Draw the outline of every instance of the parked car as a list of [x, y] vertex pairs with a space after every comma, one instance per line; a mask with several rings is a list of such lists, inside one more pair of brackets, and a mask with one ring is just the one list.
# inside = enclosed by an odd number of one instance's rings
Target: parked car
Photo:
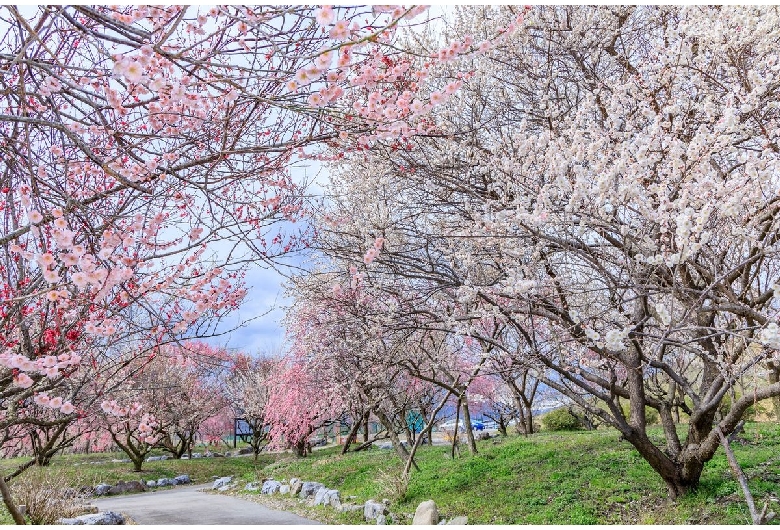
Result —
[[[455, 429], [455, 421], [449, 421], [439, 425], [438, 429], [441, 431], [446, 431], [453, 432]], [[485, 429], [485, 427], [483, 423], [479, 421], [472, 421], [471, 426], [472, 430], [481, 431]], [[459, 420], [458, 425], [458, 430], [461, 432], [465, 432], [464, 424], [463, 420]]]

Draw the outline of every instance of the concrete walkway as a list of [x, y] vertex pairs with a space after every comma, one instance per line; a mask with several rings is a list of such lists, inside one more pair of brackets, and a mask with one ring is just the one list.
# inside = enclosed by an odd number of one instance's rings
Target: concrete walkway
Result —
[[204, 493], [197, 490], [210, 488], [212, 484], [178, 486], [172, 489], [113, 497], [92, 499], [91, 503], [101, 511], [112, 511], [126, 514], [139, 524], [146, 525], [172, 525], [176, 524], [219, 525], [240, 525], [244, 524], [265, 525], [315, 525], [320, 523], [291, 513], [270, 509], [253, 502], [229, 496]]

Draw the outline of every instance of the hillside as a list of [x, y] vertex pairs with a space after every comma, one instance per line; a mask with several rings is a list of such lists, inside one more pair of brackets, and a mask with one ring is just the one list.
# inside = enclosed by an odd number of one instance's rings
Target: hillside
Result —
[[[394, 456], [387, 451], [375, 450], [341, 456], [335, 449], [319, 451], [310, 459], [285, 458], [263, 469], [264, 473], [277, 479], [299, 478], [318, 481], [341, 491], [343, 496], [356, 495], [358, 503], [367, 499], [393, 498], [391, 512], [411, 514], [422, 500], [435, 499], [444, 518], [467, 514], [470, 524], [749, 524], [750, 520], [742, 494], [728, 467], [722, 449], [707, 466], [699, 490], [674, 503], [668, 500], [664, 484], [628, 443], [619, 441], [616, 431], [600, 430], [595, 432], [541, 433], [528, 438], [514, 437], [479, 442], [479, 455], [451, 460], [445, 447], [422, 448], [419, 461], [421, 471], [413, 474], [405, 495], [395, 495], [392, 476], [401, 469]], [[752, 424], [734, 446], [736, 456], [749, 478], [752, 492], [758, 505], [769, 499], [771, 510], [778, 511], [777, 493], [780, 480], [780, 428], [773, 424]], [[301, 507], [294, 499], [286, 505], [297, 510]], [[342, 515], [341, 522], [359, 522]], [[312, 508], [301, 511], [313, 516]]]

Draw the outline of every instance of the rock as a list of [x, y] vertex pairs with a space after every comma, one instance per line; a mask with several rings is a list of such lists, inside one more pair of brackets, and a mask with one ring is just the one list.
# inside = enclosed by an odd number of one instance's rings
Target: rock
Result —
[[279, 489], [279, 494], [289, 494], [290, 490], [290, 486], [285, 484], [282, 484]]
[[161, 478], [157, 480], [157, 485], [158, 487], [171, 486], [175, 486], [176, 484], [175, 480], [167, 478]]
[[244, 455], [253, 454], [254, 452], [253, 448], [250, 446], [246, 447], [245, 447], [238, 450], [238, 455]]
[[342, 504], [337, 509], [342, 512], [364, 511], [364, 505], [362, 504]]
[[485, 431], [484, 431], [480, 433], [477, 438], [479, 440], [488, 440], [492, 438], [492, 437], [489, 432]]
[[200, 453], [192, 453], [191, 458], [194, 459], [202, 458], [204, 456]]
[[450, 525], [467, 525], [468, 520], [468, 516], [457, 516], [445, 524]]
[[111, 487], [107, 494], [113, 494], [136, 493], [146, 491], [146, 486], [142, 482], [138, 481], [119, 481], [115, 486]]
[[189, 475], [187, 474], [184, 474], [177, 476], [173, 479], [177, 485], [180, 485], [187, 484], [191, 483], [191, 479]]
[[376, 524], [379, 525], [385, 525], [387, 524], [387, 520], [385, 515], [381, 515], [381, 514], [377, 517], [376, 522]]
[[417, 507], [412, 524], [415, 525], [437, 525], [439, 521], [439, 517], [437, 507], [433, 500], [428, 500], [423, 502]]
[[180, 457], [180, 460], [189, 460], [189, 456], [185, 455], [184, 455]]
[[227, 451], [221, 456], [227, 457], [231, 457], [232, 455], [232, 453], [228, 451]]
[[444, 519], [441, 519], [443, 520], [440, 520], [438, 524], [437, 525], [439, 526], [448, 524], [446, 523], [448, 522]]
[[125, 524], [125, 520], [123, 516], [117, 513], [111, 511], [94, 514], [89, 514], [80, 516], [73, 518], [63, 518], [58, 520], [56, 524], [67, 525], [121, 525]]
[[153, 488], [157, 487], [157, 481], [151, 480], [150, 480], [146, 482], [146, 486], [149, 488]]
[[290, 481], [290, 494], [293, 495], [298, 495], [300, 492], [302, 488], [302, 484], [303, 484], [301, 480], [297, 478], [291, 478]]
[[225, 487], [232, 482], [232, 476], [229, 476], [225, 477], [217, 478], [214, 482], [212, 486], [212, 489], [218, 489], [222, 487]]
[[266, 480], [263, 484], [261, 490], [261, 494], [274, 494], [279, 492], [281, 486], [280, 482], [273, 480]]
[[340, 494], [338, 490], [328, 490], [328, 493], [326, 497], [327, 501], [327, 504], [338, 510], [341, 506]]
[[246, 483], [244, 490], [247, 491], [258, 491], [260, 488], [258, 483], [256, 482]]
[[94, 495], [97, 496], [102, 496], [108, 494], [112, 486], [108, 484], [102, 483], [95, 486], [94, 491]]
[[218, 488], [217, 487], [217, 491], [224, 492], [228, 491], [230, 489], [230, 485], [225, 485]]
[[146, 459], [146, 462], [160, 461], [164, 459], [162, 456], [151, 456]]
[[315, 496], [319, 489], [324, 488], [323, 484], [316, 482], [303, 482], [299, 495], [303, 499]]
[[377, 445], [378, 449], [389, 450], [393, 449], [393, 446], [391, 442], [385, 442], [380, 444]]
[[364, 506], [364, 517], [367, 521], [371, 521], [376, 519], [380, 515], [385, 515], [389, 512], [386, 505], [383, 504], [374, 500], [367, 500]]
[[324, 487], [316, 491], [312, 505], [330, 505], [337, 509], [341, 506], [340, 495], [339, 491], [334, 489], [328, 489]]

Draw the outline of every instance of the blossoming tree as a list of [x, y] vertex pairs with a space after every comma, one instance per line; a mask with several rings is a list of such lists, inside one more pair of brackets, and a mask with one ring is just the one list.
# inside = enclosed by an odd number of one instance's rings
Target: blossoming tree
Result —
[[[350, 165], [333, 181], [333, 196], [322, 229], [343, 238], [334, 252], [352, 260], [356, 280], [384, 289], [403, 282], [422, 298], [442, 301], [417, 308], [431, 324], [490, 343], [508, 355], [526, 355], [545, 369], [539, 379], [620, 432], [664, 480], [673, 498], [697, 486], [703, 467], [751, 404], [780, 394], [780, 385], [762, 373], [778, 352], [777, 295], [778, 110], [777, 12], [776, 8], [578, 8], [544, 7], [528, 13], [526, 28], [499, 44], [462, 79], [462, 88], [435, 112], [429, 138], [416, 138], [404, 145], [377, 141], [369, 152], [350, 157]], [[475, 35], [515, 18], [514, 8], [464, 10], [451, 29]], [[507, 324], [519, 338], [509, 345], [483, 332], [478, 324], [487, 316]], [[658, 412], [666, 439], [660, 446], [647, 433], [646, 406]], [[363, 253], [378, 236], [383, 238], [382, 250], [376, 256]], [[679, 437], [675, 417], [687, 415], [686, 433]], [[726, 415], [716, 413], [728, 395], [734, 403]], [[444, 87], [449, 74], [445, 66], [434, 75]]]

